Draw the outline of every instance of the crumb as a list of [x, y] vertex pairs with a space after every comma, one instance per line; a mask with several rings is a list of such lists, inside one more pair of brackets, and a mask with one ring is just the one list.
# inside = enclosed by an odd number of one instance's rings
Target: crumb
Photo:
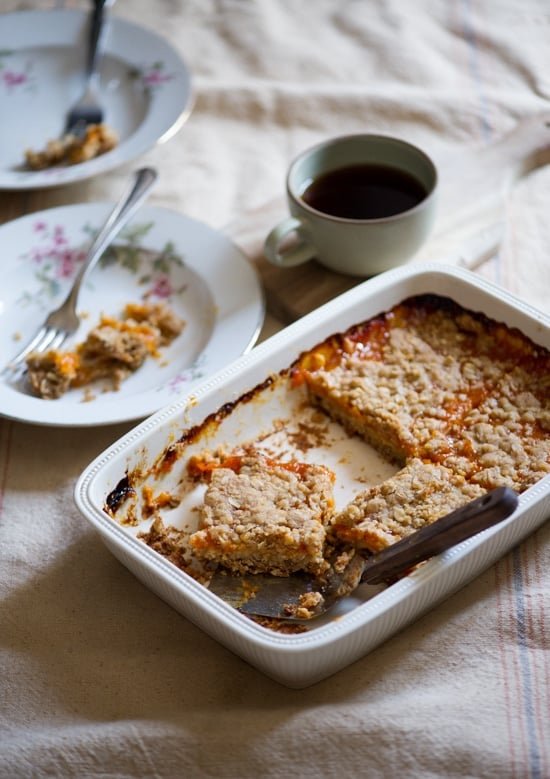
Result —
[[286, 604], [283, 609], [285, 616], [294, 618], [307, 620], [317, 616], [318, 610], [324, 602], [324, 598], [321, 592], [315, 591], [312, 591], [301, 594], [297, 604]]

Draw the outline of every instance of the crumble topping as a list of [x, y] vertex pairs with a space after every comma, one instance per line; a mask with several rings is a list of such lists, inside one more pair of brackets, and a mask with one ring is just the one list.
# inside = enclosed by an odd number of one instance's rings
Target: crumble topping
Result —
[[158, 553], [201, 583], [207, 585], [210, 579], [211, 573], [208, 569], [198, 565], [196, 560], [190, 552], [189, 543], [189, 532], [165, 524], [160, 516], [155, 517], [148, 531], [139, 533], [137, 536]]
[[311, 400], [330, 415], [404, 468], [391, 480], [364, 492], [332, 522], [332, 532], [342, 540], [375, 551], [458, 507], [483, 492], [506, 484], [520, 493], [550, 472], [550, 378], [550, 353], [511, 328], [464, 309], [445, 298], [429, 295], [408, 299], [388, 312], [334, 336], [301, 356], [293, 368], [293, 382], [306, 382]]
[[296, 619], [310, 619], [316, 615], [316, 610], [324, 604], [324, 598], [321, 592], [306, 592], [299, 596], [298, 604], [289, 604], [284, 607], [285, 615]]
[[353, 501], [332, 519], [330, 529], [331, 535], [340, 541], [348, 543], [356, 548], [376, 552], [441, 517], [471, 500], [484, 494], [486, 490], [479, 485], [470, 484], [447, 468], [414, 459], [393, 477], [374, 487], [357, 495]]
[[234, 572], [247, 573], [273, 573], [284, 576], [298, 570], [304, 570], [318, 574], [327, 568], [324, 558], [325, 526], [334, 505], [332, 491], [334, 476], [326, 467], [293, 462], [276, 462], [258, 454], [233, 457], [214, 466], [211, 470], [202, 508], [199, 530], [190, 536], [190, 545], [201, 558], [214, 560]]

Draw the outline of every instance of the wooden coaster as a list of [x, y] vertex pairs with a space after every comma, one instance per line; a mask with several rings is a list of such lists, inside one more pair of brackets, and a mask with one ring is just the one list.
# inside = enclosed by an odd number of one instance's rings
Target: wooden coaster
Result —
[[268, 262], [262, 255], [253, 259], [263, 284], [268, 311], [275, 317], [286, 324], [294, 321], [365, 280], [364, 278], [340, 274], [331, 271], [314, 261], [301, 266], [286, 269], [277, 267]]

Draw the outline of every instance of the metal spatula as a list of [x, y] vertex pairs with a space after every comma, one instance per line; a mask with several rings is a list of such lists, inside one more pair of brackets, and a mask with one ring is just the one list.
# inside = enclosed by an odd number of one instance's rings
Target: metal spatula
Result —
[[[242, 576], [219, 570], [214, 575], [208, 588], [229, 604], [247, 614], [284, 619], [308, 619], [320, 616], [355, 589], [361, 583], [378, 584], [391, 582], [396, 577], [405, 573], [415, 565], [436, 555], [501, 521], [513, 513], [519, 503], [516, 493], [508, 487], [499, 487], [415, 532], [378, 553], [365, 558], [357, 552], [342, 572], [331, 571], [321, 579], [301, 572], [287, 577], [258, 574]], [[303, 610], [303, 597], [309, 593], [321, 593], [322, 599], [315, 607]]]

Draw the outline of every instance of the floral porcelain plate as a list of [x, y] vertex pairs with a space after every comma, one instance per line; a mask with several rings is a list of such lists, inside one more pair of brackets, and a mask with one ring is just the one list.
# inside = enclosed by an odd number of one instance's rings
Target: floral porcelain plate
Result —
[[[73, 389], [57, 400], [46, 400], [33, 396], [25, 381], [13, 382], [0, 375], [0, 414], [33, 423], [60, 426], [103, 425], [146, 417], [250, 349], [260, 332], [264, 316], [263, 295], [256, 271], [242, 253], [224, 236], [204, 224], [163, 208], [142, 207], [101, 259], [81, 291], [79, 302], [80, 329], [63, 349], [82, 341], [103, 314], [119, 316], [127, 303], [164, 301], [186, 323], [181, 334], [155, 358], [150, 358], [115, 391], [106, 383], [97, 382], [89, 388]], [[54, 208], [20, 218], [0, 227], [2, 251], [2, 283], [0, 287], [0, 369], [29, 341], [50, 310], [60, 304], [85, 256], [92, 237], [102, 225], [112, 206], [106, 202]]]
[[141, 155], [157, 143], [171, 137], [181, 126], [191, 110], [192, 98], [190, 73], [178, 53], [162, 38], [151, 32], [112, 15], [106, 31], [106, 51], [100, 68], [101, 97], [105, 112], [105, 123], [118, 134], [119, 143], [113, 150], [85, 163], [33, 172], [24, 168], [26, 149], [42, 150], [48, 141], [61, 135], [67, 111], [83, 91], [83, 73], [89, 15], [79, 10], [54, 9], [3, 14], [0, 29], [0, 189], [28, 189], [49, 187], [85, 179], [114, 168]]

